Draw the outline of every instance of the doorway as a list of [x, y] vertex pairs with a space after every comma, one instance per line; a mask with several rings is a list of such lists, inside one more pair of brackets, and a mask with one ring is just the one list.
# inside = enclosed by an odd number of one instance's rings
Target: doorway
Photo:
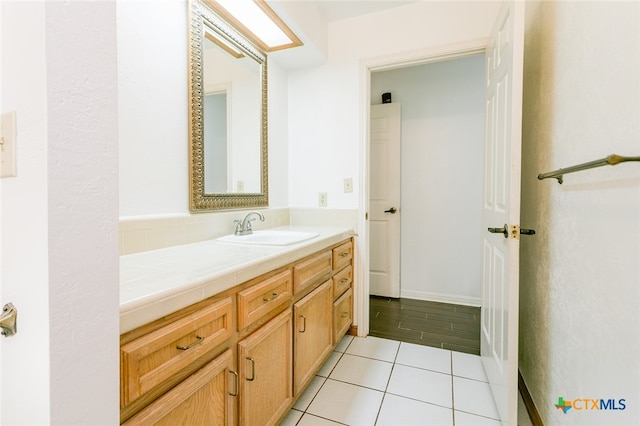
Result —
[[[482, 290], [482, 228], [484, 116], [484, 78], [485, 56], [481, 50], [460, 56], [389, 69], [372, 70], [370, 82], [371, 105], [381, 104], [383, 93], [391, 93], [392, 102], [401, 104], [401, 153], [398, 168], [401, 172], [399, 185], [400, 201], [397, 214], [400, 222], [399, 245], [399, 259], [400, 299], [370, 299], [370, 334], [380, 332], [371, 326], [383, 327], [387, 337], [434, 346], [453, 348], [466, 352], [479, 353], [480, 309]], [[370, 226], [370, 253], [379, 252], [376, 243], [375, 228]], [[370, 162], [370, 175], [379, 178], [384, 169]], [[374, 203], [371, 199], [369, 213], [374, 218]], [[416, 316], [413, 321], [403, 316], [406, 312]], [[452, 332], [444, 333], [447, 326]], [[375, 293], [373, 283], [370, 292]]]

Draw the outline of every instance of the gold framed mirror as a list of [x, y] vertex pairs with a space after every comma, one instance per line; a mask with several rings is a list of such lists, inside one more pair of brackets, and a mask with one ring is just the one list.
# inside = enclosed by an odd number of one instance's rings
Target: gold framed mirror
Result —
[[190, 211], [195, 212], [268, 206], [267, 56], [201, 0], [190, 0], [189, 5], [189, 107]]

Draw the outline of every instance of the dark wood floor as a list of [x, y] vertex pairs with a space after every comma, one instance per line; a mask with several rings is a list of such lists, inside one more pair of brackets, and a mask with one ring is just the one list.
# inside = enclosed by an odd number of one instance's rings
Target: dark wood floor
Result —
[[370, 329], [369, 334], [373, 336], [446, 349], [480, 355], [480, 308], [442, 303], [416, 300], [402, 298], [396, 299], [370, 296]]

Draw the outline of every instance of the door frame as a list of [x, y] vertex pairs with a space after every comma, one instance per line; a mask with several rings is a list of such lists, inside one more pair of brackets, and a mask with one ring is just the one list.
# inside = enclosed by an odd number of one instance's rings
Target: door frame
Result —
[[358, 237], [356, 241], [356, 249], [359, 254], [355, 267], [357, 276], [361, 285], [354, 288], [354, 319], [357, 326], [357, 335], [363, 337], [369, 335], [369, 294], [370, 290], [369, 273], [369, 248], [370, 234], [368, 217], [369, 195], [369, 168], [370, 154], [369, 147], [370, 129], [371, 73], [442, 61], [455, 59], [485, 52], [488, 44], [488, 37], [460, 43], [442, 46], [367, 59], [360, 62], [360, 135], [359, 178]]

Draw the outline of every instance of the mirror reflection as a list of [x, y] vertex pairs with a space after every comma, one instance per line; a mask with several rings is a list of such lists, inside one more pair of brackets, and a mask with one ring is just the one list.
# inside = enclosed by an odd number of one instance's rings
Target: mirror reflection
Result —
[[205, 193], [260, 193], [260, 162], [261, 64], [218, 37], [211, 28], [205, 28], [205, 46], [203, 59], [204, 115]]
[[266, 119], [267, 103], [266, 56], [228, 23], [199, 0], [191, 0], [190, 5], [189, 71], [190, 115], [190, 209], [194, 212], [222, 209], [268, 206], [267, 133], [267, 123]]

